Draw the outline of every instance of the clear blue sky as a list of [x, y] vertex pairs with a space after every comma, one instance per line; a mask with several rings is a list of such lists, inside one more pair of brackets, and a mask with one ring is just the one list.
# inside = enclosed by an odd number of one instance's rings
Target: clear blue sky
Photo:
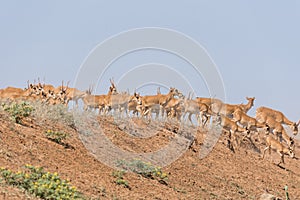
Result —
[[[300, 100], [299, 86], [300, 66], [300, 1], [191, 1], [179, 3], [172, 1], [42, 1], [0, 1], [0, 53], [1, 57], [0, 62], [1, 71], [0, 87], [12, 86], [25, 87], [27, 79], [32, 81], [38, 77], [45, 78], [47, 82], [57, 85], [63, 80], [74, 80], [81, 64], [93, 48], [108, 37], [133, 28], [150, 27], [158, 27], [174, 29], [191, 37], [204, 46], [220, 70], [225, 85], [228, 104], [245, 102], [245, 96], [256, 96], [255, 108], [249, 113], [253, 116], [256, 107], [263, 105], [281, 110], [293, 121], [299, 120], [300, 116], [299, 104]], [[196, 95], [201, 96], [201, 91]]]

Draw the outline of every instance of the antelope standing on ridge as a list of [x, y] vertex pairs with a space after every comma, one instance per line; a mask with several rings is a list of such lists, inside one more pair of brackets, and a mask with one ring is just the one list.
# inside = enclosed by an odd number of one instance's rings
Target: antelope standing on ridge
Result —
[[228, 117], [232, 118], [232, 115], [235, 110], [239, 109], [246, 113], [253, 107], [254, 103], [255, 97], [249, 98], [251, 97], [246, 97], [247, 101], [248, 100], [247, 104], [229, 104], [217, 102], [212, 104], [211, 107], [212, 112], [216, 114], [222, 114], [227, 116]]

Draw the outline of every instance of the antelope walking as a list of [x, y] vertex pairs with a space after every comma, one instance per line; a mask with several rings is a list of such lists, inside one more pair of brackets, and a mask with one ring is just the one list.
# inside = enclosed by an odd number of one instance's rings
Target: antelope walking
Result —
[[281, 159], [279, 163], [278, 162], [278, 166], [281, 162], [282, 163], [284, 164], [284, 155], [290, 155], [291, 158], [293, 158], [295, 157], [294, 150], [290, 147], [288, 148], [286, 147], [281, 143], [277, 140], [275, 139], [270, 135], [266, 137], [266, 143], [267, 147], [265, 148], [263, 152], [263, 156], [262, 158], [264, 159], [266, 150], [267, 151], [268, 149], [271, 156], [271, 149], [272, 149], [276, 150], [279, 155], [280, 155]]
[[242, 126], [247, 127], [248, 130], [253, 130], [258, 132], [257, 128], [261, 128], [263, 129], [267, 132], [269, 131], [269, 127], [268, 124], [264, 123], [262, 123], [258, 122], [255, 118], [249, 116], [240, 109], [238, 109], [233, 112], [233, 121], [236, 122], [240, 123]]
[[160, 106], [160, 112], [162, 117], [164, 117], [164, 115], [165, 107], [170, 100], [175, 96], [179, 96], [181, 93], [176, 89], [171, 87], [168, 94], [162, 95], [164, 94], [160, 94], [149, 96], [143, 96], [141, 99], [141, 101], [143, 113], [142, 115], [147, 115], [147, 113], [149, 117], [151, 117], [152, 109], [153, 106], [158, 105]]
[[265, 107], [258, 107], [256, 111], [256, 117], [258, 120], [259, 118], [261, 122], [266, 122], [267, 118], [270, 117], [274, 119], [276, 121], [282, 124], [285, 124], [289, 126], [292, 130], [294, 135], [297, 135], [298, 133], [298, 127], [300, 123], [300, 119], [297, 123], [295, 122], [290, 121], [282, 112]]
[[[278, 122], [273, 118], [269, 116], [264, 119], [265, 123], [269, 126], [270, 130], [271, 131], [272, 131], [275, 136], [277, 140], [281, 141], [282, 138], [285, 142], [286, 142], [289, 147], [293, 147], [294, 146], [294, 142], [293, 138], [288, 135], [285, 130], [281, 123]], [[259, 121], [259, 118], [258, 119]]]
[[233, 121], [229, 118], [226, 116], [222, 115], [218, 115], [216, 120], [217, 122], [217, 124], [221, 125], [223, 130], [227, 131], [229, 134], [229, 148], [233, 150], [234, 149], [232, 143], [233, 145], [232, 138], [233, 136], [233, 141], [235, 142], [237, 146], [240, 146], [240, 144], [238, 141], [236, 133], [237, 132], [248, 134], [249, 134], [249, 130], [246, 128], [241, 127], [237, 125], [237, 123]]
[[228, 117], [232, 118], [232, 115], [235, 110], [239, 109], [244, 112], [246, 113], [253, 107], [254, 103], [255, 97], [249, 98], [251, 97], [246, 97], [247, 101], [248, 100], [247, 104], [231, 104], [221, 103], [217, 102], [212, 104], [211, 107], [212, 112], [216, 114], [222, 114], [227, 116]]

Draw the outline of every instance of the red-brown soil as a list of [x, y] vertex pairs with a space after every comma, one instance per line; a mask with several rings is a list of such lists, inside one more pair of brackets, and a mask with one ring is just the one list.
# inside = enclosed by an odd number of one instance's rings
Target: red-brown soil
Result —
[[[208, 156], [202, 159], [199, 158], [200, 145], [209, 132], [197, 130], [196, 141], [179, 159], [162, 169], [169, 177], [166, 185], [155, 179], [149, 179], [137, 174], [128, 172], [124, 175], [124, 179], [129, 182], [130, 188], [126, 188], [115, 183], [116, 178], [111, 174], [116, 170], [103, 164], [92, 155], [85, 147], [79, 138], [79, 134], [75, 128], [63, 122], [55, 122], [50, 119], [38, 119], [38, 117], [28, 117], [23, 120], [23, 125], [17, 124], [10, 120], [7, 112], [1, 110], [0, 115], [0, 166], [9, 168], [16, 171], [21, 169], [26, 164], [38, 166], [43, 166], [46, 171], [56, 172], [64, 179], [70, 179], [72, 185], [76, 186], [88, 199], [207, 199], [257, 199], [266, 191], [283, 199], [285, 198], [284, 186], [288, 185], [290, 199], [300, 199], [300, 161], [285, 156], [285, 163], [280, 167], [272, 163], [271, 158], [278, 163], [279, 157], [274, 151], [263, 160], [259, 151], [264, 148], [264, 144], [256, 141], [253, 146], [247, 138], [242, 142], [242, 146], [234, 153], [227, 146], [226, 135], [222, 135], [212, 151]], [[123, 132], [111, 117], [99, 117], [98, 121], [102, 123], [104, 132], [113, 143], [123, 149], [134, 152], [152, 152], [167, 144], [170, 138], [174, 137], [177, 133], [166, 126], [159, 131], [155, 136], [148, 138], [134, 138]], [[0, 187], [0, 199], [36, 199], [18, 188], [10, 187], [1, 182]], [[70, 135], [65, 141], [65, 147], [47, 139], [43, 132], [50, 130], [62, 131]], [[298, 140], [296, 146], [296, 157], [300, 154]], [[148, 126], [142, 122], [139, 126]]]

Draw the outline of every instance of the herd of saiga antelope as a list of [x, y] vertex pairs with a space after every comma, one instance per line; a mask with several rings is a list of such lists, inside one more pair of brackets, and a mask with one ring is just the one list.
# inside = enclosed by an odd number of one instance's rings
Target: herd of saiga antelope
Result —
[[[296, 123], [289, 120], [282, 112], [265, 107], [261, 107], [257, 108], [255, 118], [251, 117], [246, 114], [254, 104], [255, 97], [251, 98], [247, 97], [248, 104], [227, 104], [216, 98], [206, 98], [198, 97], [194, 99], [187, 98], [175, 88], [170, 88], [169, 94], [161, 94], [159, 88], [156, 95], [142, 96], [135, 92], [132, 96], [127, 92], [119, 93], [114, 82], [110, 80], [111, 84], [107, 95], [91, 95], [92, 89], [90, 88], [84, 92], [77, 89], [68, 87], [68, 83], [65, 87], [62, 81], [62, 86], [56, 87], [52, 85], [39, 83], [30, 84], [27, 81], [28, 87], [24, 89], [9, 87], [0, 90], [0, 100], [23, 101], [41, 101], [50, 105], [59, 104], [63, 104], [68, 105], [69, 101], [75, 101], [77, 106], [80, 99], [84, 102], [84, 110], [93, 109], [99, 109], [99, 114], [106, 115], [113, 110], [121, 116], [125, 113], [127, 117], [129, 112], [133, 112], [133, 115], [147, 117], [150, 121], [154, 112], [157, 119], [161, 114], [162, 118], [174, 118], [179, 121], [185, 119], [185, 115], [188, 114], [189, 123], [193, 123], [191, 118], [194, 114], [199, 125], [204, 126], [210, 122], [210, 116], [214, 117], [213, 122], [222, 126], [224, 130], [228, 132], [230, 140], [234, 137], [234, 143], [238, 143], [235, 134], [241, 132], [248, 134], [252, 131], [258, 133], [258, 129], [263, 129], [266, 134], [266, 147], [263, 152], [263, 158], [268, 149], [270, 154], [272, 149], [276, 150], [281, 157], [280, 163], [284, 163], [284, 155], [290, 155], [293, 159], [295, 155], [294, 151], [295, 147], [294, 139], [288, 135], [282, 125], [288, 125], [292, 130], [294, 135], [297, 135], [300, 122]], [[269, 134], [271, 131], [275, 137]]]

